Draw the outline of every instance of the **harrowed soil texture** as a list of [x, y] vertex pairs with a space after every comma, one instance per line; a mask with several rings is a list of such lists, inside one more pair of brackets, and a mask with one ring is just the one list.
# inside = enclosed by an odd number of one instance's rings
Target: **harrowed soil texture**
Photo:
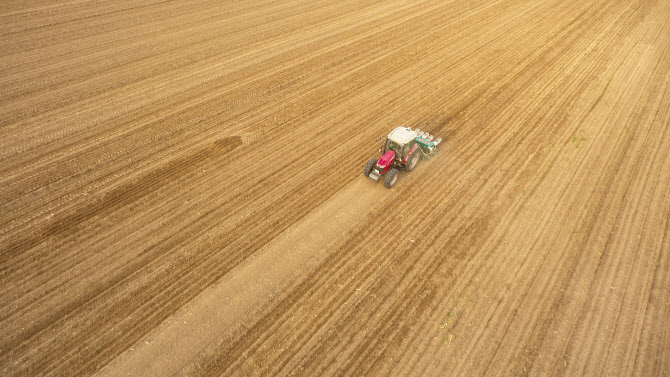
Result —
[[[99, 374], [103, 375], [490, 376], [670, 376], [670, 1], [648, 0], [437, 0], [139, 1], [35, 0], [0, 4], [0, 376]], [[363, 164], [378, 156], [379, 138], [398, 126], [418, 127], [444, 139], [435, 158], [421, 161], [415, 171], [402, 173], [391, 191], [363, 177]]]

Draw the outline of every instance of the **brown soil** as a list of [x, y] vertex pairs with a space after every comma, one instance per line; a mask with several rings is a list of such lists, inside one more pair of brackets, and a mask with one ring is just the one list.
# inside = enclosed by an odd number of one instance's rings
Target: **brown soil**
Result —
[[[314, 0], [211, 2], [35, 0], [2, 4], [0, 17], [0, 375], [168, 375], [457, 375], [670, 376], [670, 37], [670, 1], [486, 0], [337, 1]], [[391, 191], [362, 177], [363, 164], [377, 154], [378, 138], [398, 125], [417, 126], [445, 139], [438, 154], [411, 173], [404, 173]]]

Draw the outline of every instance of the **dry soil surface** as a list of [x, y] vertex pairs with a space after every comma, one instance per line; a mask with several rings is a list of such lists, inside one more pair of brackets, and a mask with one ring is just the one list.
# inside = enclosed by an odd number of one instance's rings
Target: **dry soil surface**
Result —
[[[2, 1], [0, 17], [0, 375], [104, 375], [507, 376], [670, 376], [670, 1], [662, 0], [375, 0], [138, 1]], [[391, 191], [362, 177], [363, 164], [378, 155], [379, 137], [399, 125], [424, 128], [445, 139], [438, 154], [411, 173], [404, 173]]]

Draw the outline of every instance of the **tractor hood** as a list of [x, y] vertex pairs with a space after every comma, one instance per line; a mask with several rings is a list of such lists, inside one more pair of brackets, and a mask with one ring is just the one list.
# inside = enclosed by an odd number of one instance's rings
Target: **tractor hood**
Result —
[[379, 167], [386, 167], [394, 160], [395, 156], [395, 152], [391, 150], [389, 150], [380, 157], [377, 163]]

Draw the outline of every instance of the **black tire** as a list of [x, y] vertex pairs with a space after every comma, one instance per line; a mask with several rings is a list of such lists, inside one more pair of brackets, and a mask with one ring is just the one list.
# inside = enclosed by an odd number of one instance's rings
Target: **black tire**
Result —
[[392, 168], [386, 174], [384, 182], [384, 186], [389, 189], [393, 187], [396, 183], [398, 178], [398, 169]]
[[410, 156], [405, 167], [406, 171], [411, 171], [415, 169], [421, 157], [421, 149], [417, 148]]
[[368, 177], [374, 167], [377, 162], [377, 159], [370, 159], [366, 164], [364, 168], [364, 176], [367, 177]]

